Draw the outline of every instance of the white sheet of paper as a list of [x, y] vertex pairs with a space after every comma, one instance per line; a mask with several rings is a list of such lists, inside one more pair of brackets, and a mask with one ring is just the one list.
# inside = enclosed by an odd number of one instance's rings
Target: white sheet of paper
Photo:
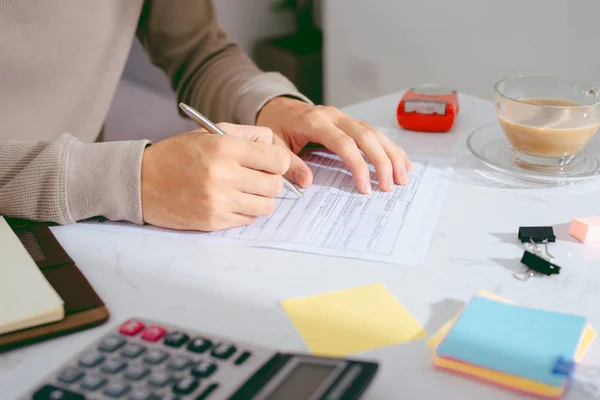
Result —
[[[410, 175], [410, 183], [405, 186], [397, 185], [393, 192], [384, 192], [379, 189], [372, 166], [372, 178], [373, 192], [370, 196], [359, 193], [348, 170], [339, 157], [324, 150], [318, 149], [302, 156], [314, 173], [313, 185], [303, 191], [304, 199], [284, 190], [277, 200], [276, 210], [271, 216], [260, 218], [252, 225], [214, 232], [193, 234], [205, 241], [238, 245], [281, 249], [415, 266], [419, 264], [425, 256], [446, 191], [447, 179], [442, 176], [442, 172], [450, 163], [441, 159], [413, 160], [414, 168]], [[176, 235], [181, 233], [154, 228], [138, 227], [133, 225], [109, 222], [99, 223], [85, 222], [91, 225], [113, 229], [120, 227], [145, 231], [149, 233], [165, 233]]]

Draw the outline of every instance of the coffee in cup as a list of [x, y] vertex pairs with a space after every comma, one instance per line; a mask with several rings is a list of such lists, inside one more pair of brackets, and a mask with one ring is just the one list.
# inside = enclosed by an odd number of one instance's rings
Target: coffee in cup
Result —
[[560, 107], [560, 113], [555, 109], [519, 107], [514, 103], [508, 104], [504, 113], [498, 119], [512, 147], [522, 153], [530, 155], [545, 157], [564, 157], [579, 153], [589, 141], [600, 129], [600, 122], [596, 118], [587, 125], [572, 120], [573, 114], [568, 107], [578, 107], [582, 105], [569, 101], [556, 99], [536, 98], [521, 99], [520, 102], [541, 106]]
[[563, 78], [542, 75], [538, 76], [533, 75], [505, 79], [496, 84], [495, 101], [497, 118], [516, 157], [522, 161], [538, 165], [565, 165], [587, 145], [590, 140], [600, 129], [600, 100], [594, 90], [593, 85]]

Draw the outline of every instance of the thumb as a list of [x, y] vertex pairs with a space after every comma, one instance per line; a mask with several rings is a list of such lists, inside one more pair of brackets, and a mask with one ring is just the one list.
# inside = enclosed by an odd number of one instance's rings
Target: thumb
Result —
[[303, 188], [307, 188], [311, 185], [313, 180], [313, 176], [312, 172], [306, 163], [298, 156], [292, 152], [286, 142], [277, 135], [274, 135], [273, 142], [284, 147], [289, 151], [291, 158], [290, 166], [288, 170], [284, 176], [289, 180]]
[[254, 142], [259, 142], [269, 144], [273, 144], [273, 138], [274, 136], [272, 130], [266, 127], [246, 125], [242, 125], [227, 123], [219, 123], [216, 125], [226, 133], [230, 135], [238, 137], [247, 139]]
[[303, 188], [307, 188], [311, 185], [313, 180], [313, 176], [312, 172], [306, 163], [299, 157], [297, 155], [292, 153], [290, 167], [287, 173], [285, 174], [286, 178], [290, 180], [298, 185]]

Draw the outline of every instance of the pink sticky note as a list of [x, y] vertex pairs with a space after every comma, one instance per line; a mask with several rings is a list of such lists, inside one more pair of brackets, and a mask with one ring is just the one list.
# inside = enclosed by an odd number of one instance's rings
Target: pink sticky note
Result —
[[600, 241], [600, 217], [590, 217], [588, 218], [577, 218], [572, 220], [569, 233], [584, 243]]

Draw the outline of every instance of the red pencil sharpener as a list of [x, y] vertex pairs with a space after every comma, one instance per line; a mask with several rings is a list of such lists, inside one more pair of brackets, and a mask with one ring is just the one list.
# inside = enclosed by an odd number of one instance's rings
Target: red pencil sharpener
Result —
[[458, 114], [459, 108], [457, 91], [439, 86], [428, 85], [421, 85], [406, 91], [397, 107], [397, 120], [400, 126], [407, 130], [425, 132], [447, 132], [451, 130]]

